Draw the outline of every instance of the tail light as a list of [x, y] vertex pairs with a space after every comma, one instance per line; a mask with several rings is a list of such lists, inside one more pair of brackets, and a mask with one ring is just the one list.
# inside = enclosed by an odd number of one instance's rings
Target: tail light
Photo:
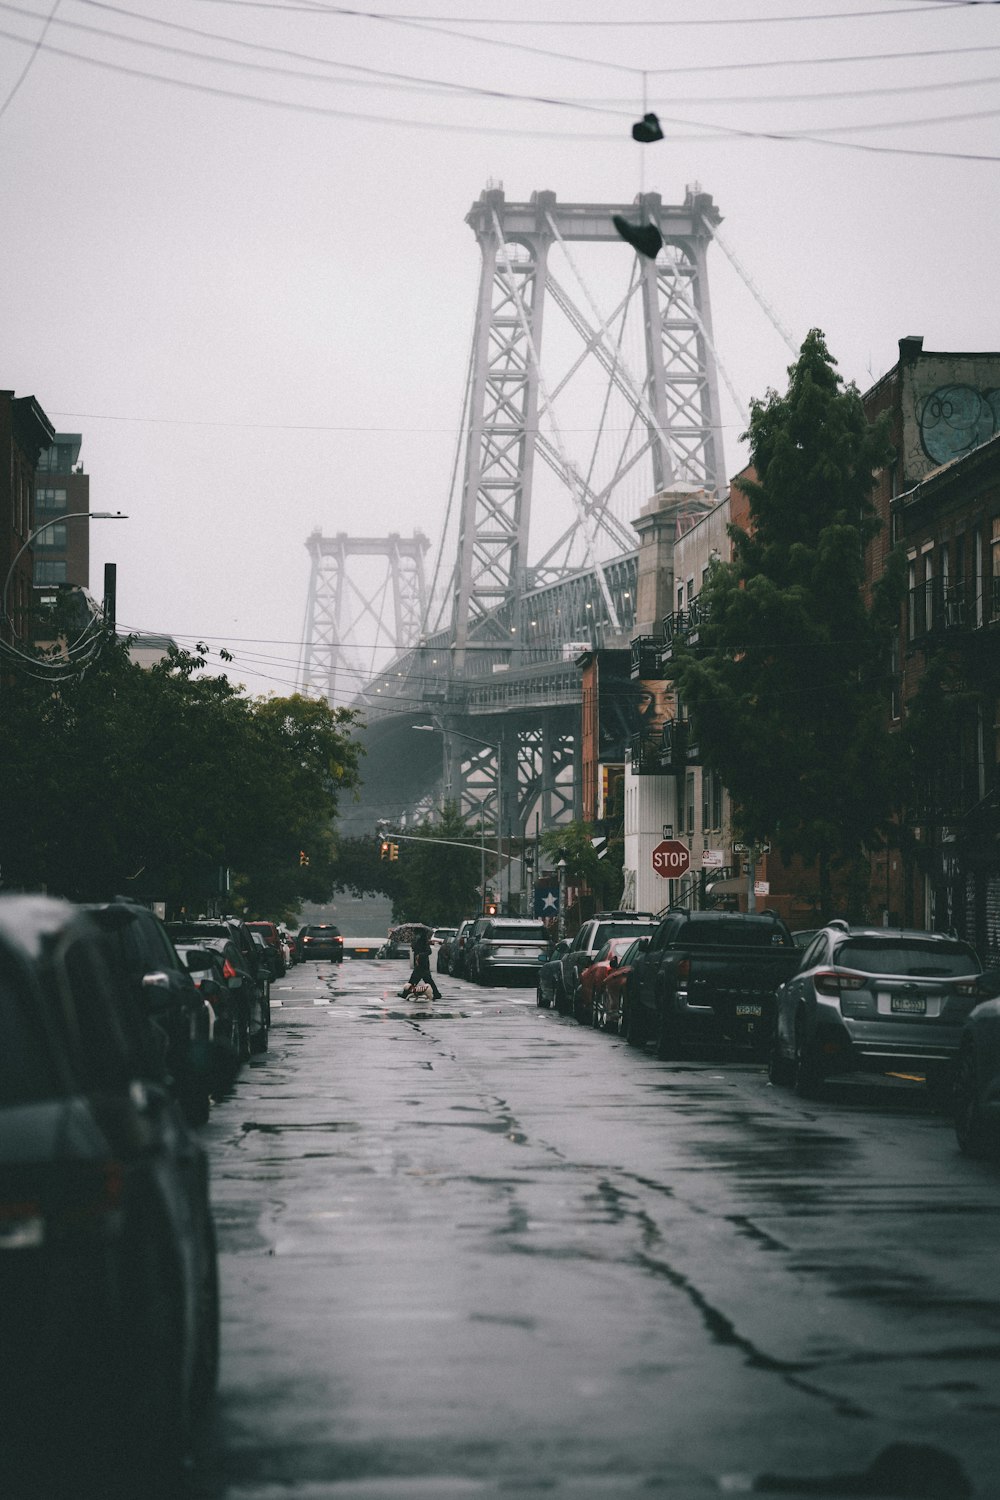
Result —
[[237, 971], [228, 958], [225, 958], [223, 968], [223, 975], [227, 980], [240, 977]]
[[955, 993], [963, 997], [986, 998], [990, 992], [987, 986], [983, 985], [981, 981], [981, 976], [972, 976], [955, 981], [953, 986]]
[[686, 958], [681, 960], [677, 966], [676, 973], [678, 979], [686, 981], [690, 977], [691, 964], [689, 959]]
[[82, 1234], [102, 1234], [117, 1227], [124, 1196], [126, 1176], [124, 1165], [115, 1158], [98, 1164], [65, 1163], [60, 1165], [58, 1181], [52, 1193], [43, 1199], [36, 1197], [0, 1196], [0, 1251], [41, 1248], [47, 1241]]
[[860, 990], [866, 986], [867, 976], [838, 970], [820, 970], [815, 973], [813, 981], [817, 992], [822, 995], [835, 998], [846, 992]]

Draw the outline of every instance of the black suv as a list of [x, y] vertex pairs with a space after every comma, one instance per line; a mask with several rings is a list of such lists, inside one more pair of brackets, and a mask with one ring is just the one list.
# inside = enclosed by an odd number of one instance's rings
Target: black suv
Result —
[[300, 961], [323, 958], [338, 962], [343, 962], [344, 943], [339, 928], [333, 924], [313, 923], [302, 927], [299, 934], [298, 943]]
[[0, 1449], [0, 1493], [7, 1495], [172, 1495], [193, 1444], [195, 1428], [209, 1416], [218, 1358], [217, 1265], [206, 1156], [168, 1089], [161, 1037], [147, 1009], [134, 1003], [134, 972], [124, 967], [121, 935], [78, 906], [40, 896], [0, 897], [0, 1251], [4, 1293], [0, 1303], [0, 1407], [8, 1416]]

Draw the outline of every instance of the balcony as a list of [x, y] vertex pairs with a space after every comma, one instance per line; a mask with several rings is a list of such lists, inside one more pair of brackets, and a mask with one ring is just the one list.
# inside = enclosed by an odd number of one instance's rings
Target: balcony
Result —
[[651, 636], [638, 636], [630, 642], [631, 658], [630, 674], [632, 679], [657, 679], [660, 675], [660, 662], [663, 643], [659, 637]]
[[700, 628], [705, 622], [708, 613], [697, 595], [689, 599], [687, 609], [679, 610], [665, 616], [662, 621], [662, 628], [664, 641], [662, 649], [662, 661], [671, 659], [674, 644], [679, 641], [688, 646], [698, 645]]
[[629, 744], [630, 766], [633, 773], [644, 775], [679, 775], [689, 767], [699, 763], [698, 746], [691, 741], [689, 721], [685, 720], [667, 720], [659, 737], [638, 735], [632, 737]]
[[973, 629], [1000, 622], [1000, 578], [992, 578], [977, 584], [973, 578], [943, 587], [940, 579], [927, 580], [908, 591], [908, 640], [910, 644], [927, 645], [947, 637], [966, 633]]

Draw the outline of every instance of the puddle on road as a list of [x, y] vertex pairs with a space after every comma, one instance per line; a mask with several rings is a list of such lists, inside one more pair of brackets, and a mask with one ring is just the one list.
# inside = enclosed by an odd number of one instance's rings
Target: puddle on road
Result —
[[241, 1130], [245, 1133], [254, 1132], [277, 1135], [284, 1132], [305, 1131], [313, 1132], [320, 1131], [337, 1132], [345, 1130], [356, 1130], [360, 1128], [359, 1123], [354, 1121], [279, 1122], [262, 1122], [248, 1121], [242, 1123]]

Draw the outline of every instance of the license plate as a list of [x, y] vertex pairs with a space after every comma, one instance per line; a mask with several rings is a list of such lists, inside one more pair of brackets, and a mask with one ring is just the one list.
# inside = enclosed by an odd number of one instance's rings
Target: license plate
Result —
[[892, 1013], [922, 1015], [926, 1014], [926, 997], [892, 995], [890, 1003], [890, 1009]]
[[756, 1004], [742, 1003], [735, 1006], [735, 1015], [738, 1017], [762, 1017], [762, 1004]]

